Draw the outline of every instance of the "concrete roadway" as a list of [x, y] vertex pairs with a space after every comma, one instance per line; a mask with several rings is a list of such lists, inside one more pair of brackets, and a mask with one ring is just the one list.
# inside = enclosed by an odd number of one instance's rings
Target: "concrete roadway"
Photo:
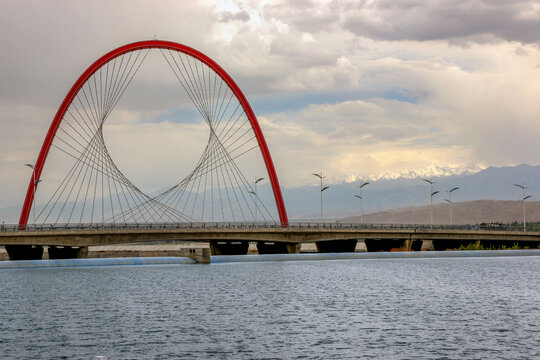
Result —
[[74, 246], [92, 246], [153, 241], [158, 240], [178, 240], [195, 242], [224, 241], [292, 243], [298, 244], [339, 240], [361, 239], [366, 240], [387, 240], [394, 239], [414, 241], [418, 240], [471, 241], [519, 242], [530, 243], [536, 248], [540, 242], [540, 232], [524, 232], [480, 230], [415, 229], [359, 228], [334, 227], [302, 228], [297, 227], [285, 228], [275, 227], [225, 228], [182, 228], [111, 229], [83, 230], [72, 229], [68, 230], [44, 230], [6, 231], [0, 232], [0, 245]]

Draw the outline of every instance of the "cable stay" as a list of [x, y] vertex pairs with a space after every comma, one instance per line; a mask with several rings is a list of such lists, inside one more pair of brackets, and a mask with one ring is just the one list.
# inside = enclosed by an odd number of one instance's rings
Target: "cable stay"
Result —
[[30, 223], [41, 224], [117, 224], [142, 223], [244, 222], [255, 221], [276, 222], [274, 216], [257, 194], [253, 183], [247, 180], [239, 160], [260, 146], [252, 124], [237, 95], [221, 75], [201, 60], [185, 53], [166, 48], [153, 49], [160, 53], [203, 123], [208, 129], [207, 143], [194, 168], [172, 186], [156, 195], [148, 195], [128, 179], [116, 165], [108, 150], [104, 137], [104, 126], [147, 58], [151, 48], [143, 48], [120, 54], [97, 69], [78, 90], [71, 101], [56, 132], [51, 148], [57, 156], [61, 156], [66, 169], [55, 188], [49, 191], [46, 201], [37, 203], [38, 209], [34, 219], [30, 218]]

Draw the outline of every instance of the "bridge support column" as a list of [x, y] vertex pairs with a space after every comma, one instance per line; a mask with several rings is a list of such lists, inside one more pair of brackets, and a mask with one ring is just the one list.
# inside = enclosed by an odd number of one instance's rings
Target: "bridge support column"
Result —
[[48, 253], [49, 259], [60, 259], [83, 258], [87, 258], [88, 254], [88, 247], [86, 246], [79, 247], [61, 246], [50, 246], [48, 249]]
[[422, 246], [422, 240], [400, 239], [365, 239], [365, 244], [368, 252], [378, 252], [382, 251], [386, 252], [393, 251], [419, 251]]
[[245, 241], [211, 241], [210, 244], [211, 255], [246, 255], [248, 251], [249, 242]]
[[421, 251], [431, 251], [435, 250], [432, 240], [421, 240], [422, 244], [421, 247]]
[[259, 241], [257, 244], [257, 249], [259, 254], [295, 254], [300, 252], [301, 243], [274, 242], [269, 242]]
[[8, 254], [10, 260], [41, 260], [43, 256], [43, 246], [25, 245], [6, 245], [5, 248]]
[[332, 253], [351, 252], [355, 252], [356, 247], [357, 243], [357, 239], [349, 239], [345, 240], [336, 240], [322, 241], [316, 242], [317, 251], [320, 253]]
[[210, 252], [210, 248], [182, 248], [181, 251], [182, 256], [187, 257], [194, 259], [197, 263], [202, 264], [210, 264], [211, 257]]

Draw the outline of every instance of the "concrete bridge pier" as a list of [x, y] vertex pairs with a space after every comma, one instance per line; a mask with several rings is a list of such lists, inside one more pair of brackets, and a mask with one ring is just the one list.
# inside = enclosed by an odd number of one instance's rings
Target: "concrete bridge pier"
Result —
[[249, 245], [249, 241], [210, 241], [210, 247], [211, 255], [246, 255], [248, 251]]
[[210, 252], [210, 248], [185, 248], [181, 250], [181, 252], [182, 256], [187, 257], [194, 259], [197, 263], [202, 264], [210, 264], [211, 258]]
[[332, 253], [351, 252], [355, 252], [356, 247], [357, 243], [357, 239], [349, 239], [345, 240], [338, 240], [320, 241], [316, 242], [317, 252], [320, 253]]
[[29, 245], [6, 245], [5, 248], [8, 254], [10, 260], [41, 260], [43, 256], [43, 246]]
[[86, 246], [76, 247], [78, 246], [49, 246], [48, 251], [48, 258], [52, 260], [53, 259], [62, 259], [83, 258], [88, 258], [88, 247]]
[[422, 243], [421, 247], [421, 251], [434, 251], [435, 249], [432, 240], [420, 240]]
[[301, 243], [276, 242], [275, 242], [259, 241], [257, 243], [257, 250], [259, 254], [295, 254], [300, 252]]

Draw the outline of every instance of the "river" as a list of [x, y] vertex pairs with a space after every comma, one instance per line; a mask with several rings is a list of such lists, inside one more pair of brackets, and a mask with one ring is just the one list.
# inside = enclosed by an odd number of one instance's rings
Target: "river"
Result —
[[529, 257], [394, 259], [237, 263], [197, 265], [112, 266], [98, 267], [1, 270], [0, 277], [3, 286], [0, 295], [0, 359], [90, 359], [98, 355], [113, 359], [332, 359], [527, 359], [540, 358], [540, 256]]

